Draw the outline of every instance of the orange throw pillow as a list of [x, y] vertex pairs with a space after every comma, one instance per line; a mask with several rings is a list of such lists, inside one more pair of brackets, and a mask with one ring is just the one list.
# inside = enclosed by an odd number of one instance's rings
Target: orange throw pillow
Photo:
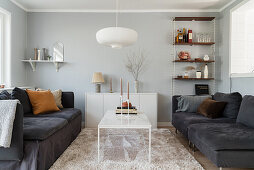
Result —
[[33, 112], [35, 115], [44, 113], [48, 112], [59, 111], [61, 110], [57, 107], [53, 94], [49, 91], [35, 91], [29, 90], [27, 89], [26, 91], [29, 97], [31, 105], [32, 105], [33, 111]]

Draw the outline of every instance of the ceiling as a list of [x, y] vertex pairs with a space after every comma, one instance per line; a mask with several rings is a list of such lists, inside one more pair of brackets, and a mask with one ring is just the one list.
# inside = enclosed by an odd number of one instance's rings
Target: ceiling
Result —
[[[125, 12], [184, 12], [219, 12], [235, 1], [236, 0], [119, 0], [119, 7], [120, 11]], [[116, 0], [10, 0], [19, 6], [27, 11], [34, 12], [93, 12], [114, 12], [115, 8]]]

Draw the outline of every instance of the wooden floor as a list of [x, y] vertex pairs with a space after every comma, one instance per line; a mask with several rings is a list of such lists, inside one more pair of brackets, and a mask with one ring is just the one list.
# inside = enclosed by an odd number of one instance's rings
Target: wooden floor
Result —
[[[195, 158], [203, 167], [204, 169], [209, 170], [214, 170], [218, 169], [216, 170], [220, 169], [218, 168], [209, 160], [200, 152], [198, 151], [193, 152], [189, 147], [188, 144], [188, 140], [180, 133], [175, 134], [175, 128], [173, 127], [158, 127], [161, 128], [168, 128], [184, 146]], [[223, 168], [223, 170], [246, 170], [248, 169], [231, 168]]]

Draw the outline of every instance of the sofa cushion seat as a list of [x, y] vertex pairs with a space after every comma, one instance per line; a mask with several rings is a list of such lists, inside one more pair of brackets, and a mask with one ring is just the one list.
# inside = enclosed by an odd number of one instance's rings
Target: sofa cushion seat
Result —
[[24, 140], [44, 140], [46, 139], [57, 131], [64, 127], [67, 123], [67, 120], [66, 120], [62, 118], [41, 117], [24, 117], [24, 129], [23, 127], [24, 133]]
[[188, 137], [188, 127], [193, 124], [206, 123], [235, 123], [235, 121], [237, 120], [223, 117], [213, 119], [209, 118], [197, 113], [179, 112], [175, 113], [173, 113], [172, 118], [172, 122], [175, 127], [187, 137]]
[[254, 150], [254, 129], [239, 123], [202, 123], [200, 124], [194, 124], [189, 127], [188, 134], [190, 141], [195, 144], [199, 146], [205, 146], [217, 151], [222, 150]]
[[79, 109], [71, 108], [65, 108], [61, 109], [61, 111], [44, 114], [36, 115], [29, 115], [29, 117], [48, 117], [61, 118], [65, 119], [69, 122], [81, 114], [81, 111]]

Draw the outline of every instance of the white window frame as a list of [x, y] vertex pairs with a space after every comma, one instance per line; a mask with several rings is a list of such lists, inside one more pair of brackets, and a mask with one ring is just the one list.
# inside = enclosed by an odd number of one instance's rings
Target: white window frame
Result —
[[0, 57], [1, 66], [0, 75], [1, 73], [0, 83], [4, 83], [6, 87], [10, 87], [11, 85], [11, 13], [8, 11], [0, 7], [0, 17], [2, 21], [3, 21], [1, 25], [0, 25], [2, 30], [1, 33], [0, 33], [3, 38], [2, 39], [1, 46], [0, 48], [2, 49], [1, 52], [2, 53]]
[[236, 77], [236, 78], [239, 77], [254, 77], [254, 71], [253, 73], [249, 72], [251, 73], [231, 73], [231, 42], [232, 36], [231, 38], [232, 34], [232, 15], [235, 10], [237, 10], [237, 9], [245, 4], [251, 0], [243, 0], [243, 1], [234, 7], [230, 10], [230, 16], [229, 31], [229, 77], [233, 78]]

